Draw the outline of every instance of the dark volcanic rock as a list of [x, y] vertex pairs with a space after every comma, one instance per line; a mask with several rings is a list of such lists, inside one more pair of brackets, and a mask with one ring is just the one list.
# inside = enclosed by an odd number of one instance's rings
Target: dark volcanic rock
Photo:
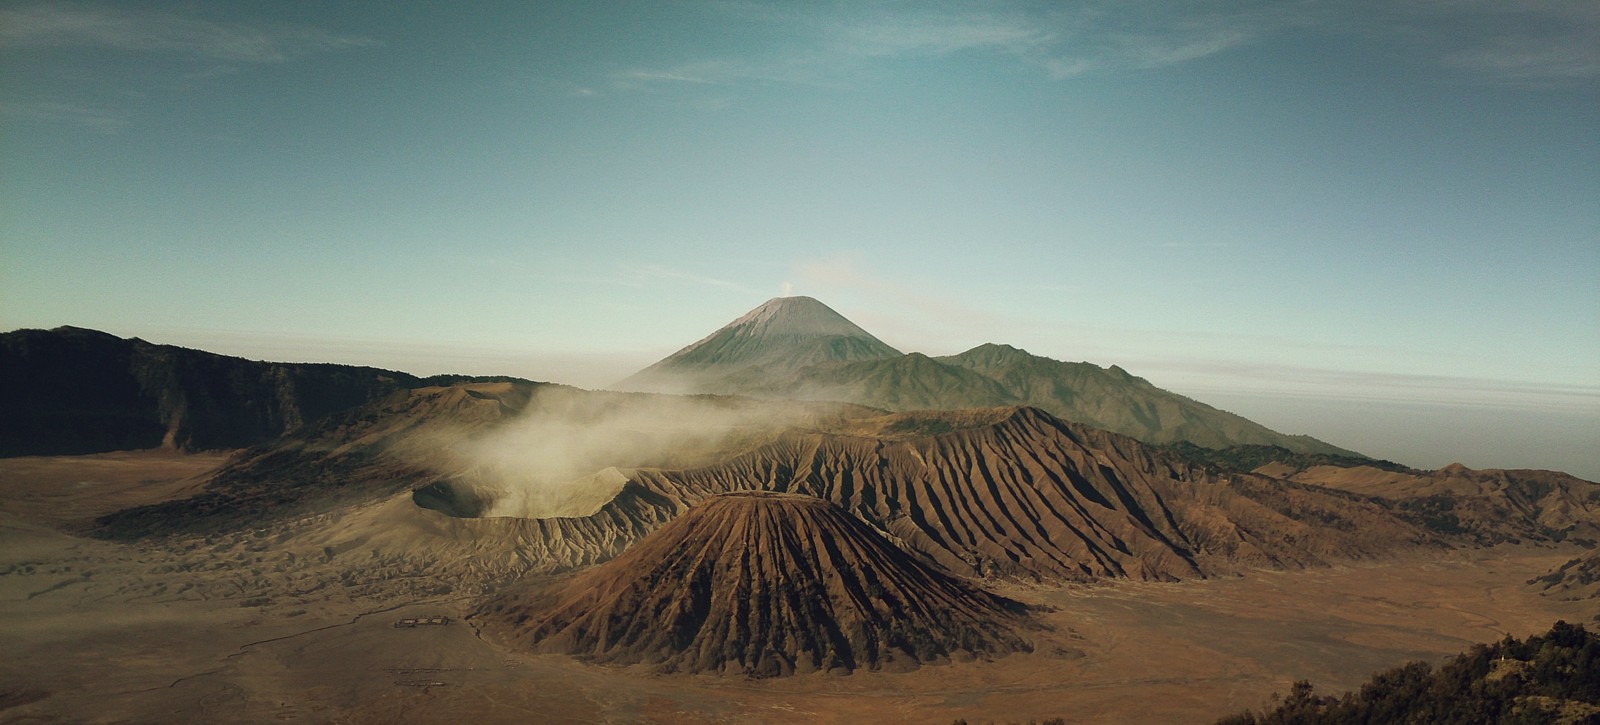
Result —
[[76, 454], [161, 447], [190, 451], [240, 448], [264, 442], [337, 411], [349, 409], [398, 391], [430, 383], [406, 373], [345, 365], [260, 362], [110, 335], [80, 328], [64, 327], [53, 330], [18, 330], [0, 336], [0, 456]]
[[1018, 632], [1027, 627], [1023, 606], [951, 577], [896, 548], [882, 534], [831, 503], [807, 496], [750, 492], [710, 497], [616, 558], [536, 595], [509, 595], [491, 603], [481, 616], [511, 640], [547, 652], [574, 654], [609, 664], [656, 664], [669, 671], [727, 673], [763, 677], [809, 671], [912, 666], [957, 657], [988, 657], [1032, 648]]

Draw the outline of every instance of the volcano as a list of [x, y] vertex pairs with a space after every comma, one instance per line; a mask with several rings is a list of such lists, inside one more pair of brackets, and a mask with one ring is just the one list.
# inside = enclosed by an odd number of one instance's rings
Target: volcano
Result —
[[704, 672], [768, 677], [815, 671], [912, 668], [922, 663], [996, 656], [1032, 648], [1019, 632], [1029, 626], [1023, 605], [948, 576], [896, 547], [884, 535], [828, 501], [801, 495], [742, 491], [710, 497], [614, 559], [540, 593], [503, 596], [489, 604], [482, 615], [488, 628], [518, 644], [545, 652], [572, 654], [606, 664], [654, 664], [667, 671]]
[[932, 358], [920, 353], [902, 354], [817, 300], [807, 297], [774, 298], [706, 337], [613, 386], [622, 390], [674, 393], [708, 393], [776, 399], [847, 402], [891, 411], [940, 410], [1021, 405], [1034, 406], [1062, 419], [1120, 433], [1153, 444], [1191, 443], [1210, 449], [1239, 445], [1272, 445], [1295, 452], [1365, 457], [1308, 436], [1282, 434], [1245, 418], [1158, 387], [1120, 367], [1058, 361], [1006, 345], [984, 344], [957, 355]]
[[650, 366], [616, 385], [617, 389], [662, 392], [740, 393], [764, 380], [779, 379], [816, 364], [899, 358], [902, 354], [816, 299], [800, 296], [773, 298], [699, 341]]

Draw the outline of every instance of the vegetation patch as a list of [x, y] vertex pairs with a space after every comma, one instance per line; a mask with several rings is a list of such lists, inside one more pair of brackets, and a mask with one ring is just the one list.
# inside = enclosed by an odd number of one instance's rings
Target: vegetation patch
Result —
[[1338, 697], [1318, 696], [1309, 682], [1299, 680], [1276, 706], [1261, 712], [1245, 712], [1221, 720], [1217, 725], [1272, 725], [1334, 723], [1600, 723], [1600, 635], [1561, 620], [1547, 633], [1520, 640], [1509, 637], [1493, 645], [1479, 645], [1435, 669], [1421, 660], [1377, 674], [1359, 690]]

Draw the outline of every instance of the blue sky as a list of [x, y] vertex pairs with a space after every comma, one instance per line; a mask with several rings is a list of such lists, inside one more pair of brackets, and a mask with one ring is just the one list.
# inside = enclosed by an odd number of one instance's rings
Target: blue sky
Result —
[[420, 372], [506, 373], [595, 387], [617, 380], [786, 290], [818, 297], [898, 348], [944, 355], [995, 340], [1055, 358], [1121, 365], [1155, 383], [1275, 426], [1417, 466], [1550, 467], [1600, 479], [1600, 5], [1576, 2], [1402, 0], [1398, 2], [756, 3], [442, 3], [276, 2], [6, 3], [0, 19], [0, 328], [82, 326], [250, 357], [368, 364]]

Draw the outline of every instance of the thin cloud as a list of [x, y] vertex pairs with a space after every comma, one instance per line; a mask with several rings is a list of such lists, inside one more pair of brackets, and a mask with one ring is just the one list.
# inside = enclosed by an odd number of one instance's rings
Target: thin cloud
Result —
[[1091, 0], [1057, 7], [991, 3], [979, 9], [936, 4], [909, 6], [853, 6], [838, 12], [729, 6], [739, 22], [775, 29], [779, 39], [760, 56], [706, 59], [655, 68], [633, 68], [612, 77], [619, 85], [636, 89], [650, 86], [724, 84], [758, 81], [833, 86], [856, 83], [869, 68], [888, 61], [933, 59], [959, 54], [993, 54], [1060, 80], [1096, 73], [1156, 69], [1189, 63], [1293, 35], [1365, 37], [1409, 49], [1420, 62], [1469, 72], [1486, 81], [1507, 82], [1593, 78], [1600, 75], [1600, 4], [1546, 0], [1413, 0], [1390, 3], [1350, 0], [1335, 3], [1216, 0], [1178, 3], [1153, 0]]
[[1444, 65], [1479, 73], [1488, 78], [1504, 81], [1565, 80], [1578, 80], [1600, 76], [1600, 37], [1593, 38], [1588, 42], [1553, 42], [1547, 39], [1520, 37], [1494, 39], [1479, 47], [1447, 53], [1443, 59]]
[[0, 114], [17, 118], [50, 123], [62, 123], [104, 133], [114, 133], [127, 125], [129, 119], [125, 113], [105, 108], [52, 101], [37, 101], [33, 102], [9, 103], [0, 104]]
[[990, 16], [972, 15], [943, 15], [930, 14], [912, 18], [898, 17], [840, 26], [833, 33], [838, 47], [854, 55], [873, 57], [916, 55], [943, 55], [974, 49], [996, 50], [1016, 54], [1032, 52], [1051, 43], [1056, 36], [1047, 29], [1023, 22]]
[[1559, 0], [1411, 0], [1376, 7], [1359, 17], [1328, 22], [1334, 31], [1383, 38], [1406, 46], [1438, 66], [1458, 70], [1482, 82], [1538, 85], [1600, 78], [1600, 4]]
[[731, 85], [741, 83], [775, 83], [799, 85], [831, 85], [824, 78], [837, 74], [837, 63], [827, 61], [813, 55], [796, 55], [791, 57], [775, 57], [758, 60], [745, 60], [726, 58], [709, 59], [658, 68], [632, 68], [612, 74], [610, 78], [615, 87], [622, 90], [637, 90], [671, 86], [687, 87]]
[[714, 84], [722, 81], [707, 77], [699, 76], [677, 71], [657, 71], [633, 70], [618, 75], [621, 80], [647, 83], [660, 82], [701, 84]]
[[1059, 80], [1097, 70], [1159, 67], [1193, 61], [1253, 42], [1292, 21], [1295, 15], [1281, 10], [1239, 11], [1150, 4], [1132, 8], [1089, 4], [1051, 11], [1025, 11], [1018, 6], [992, 11], [954, 11], [933, 6], [907, 10], [823, 14], [798, 11], [741, 14], [741, 21], [778, 27], [790, 39], [763, 57], [713, 59], [656, 68], [633, 68], [612, 76], [621, 85], [639, 87], [654, 84], [720, 84], [759, 80], [833, 87], [861, 75], [861, 71], [884, 61], [939, 58], [962, 53], [988, 53], [1013, 59]]
[[668, 281], [686, 283], [700, 286], [731, 290], [747, 294], [756, 295], [757, 291], [743, 284], [710, 276], [702, 275], [657, 265], [643, 265], [626, 270], [626, 277], [617, 283], [628, 286], [641, 287], [651, 281]]
[[282, 62], [312, 54], [379, 45], [378, 41], [364, 37], [338, 34], [314, 27], [246, 22], [222, 22], [165, 12], [139, 12], [118, 8], [70, 7], [49, 5], [0, 9], [0, 48], [59, 48], [96, 47], [122, 51], [170, 53], [217, 61], [258, 64]]

